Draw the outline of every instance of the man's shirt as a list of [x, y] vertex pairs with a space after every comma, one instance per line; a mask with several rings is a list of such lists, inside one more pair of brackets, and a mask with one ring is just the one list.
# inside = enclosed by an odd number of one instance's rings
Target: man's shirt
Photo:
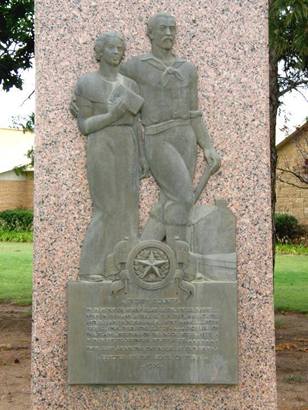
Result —
[[126, 76], [134, 80], [138, 84], [141, 96], [145, 99], [141, 112], [141, 119], [144, 126], [147, 126], [175, 119], [181, 119], [186, 120], [198, 115], [197, 76], [196, 68], [189, 62], [180, 58], [175, 58], [174, 62], [171, 66], [167, 66], [161, 61], [151, 54], [148, 54], [131, 58], [125, 63], [121, 65], [121, 72]]

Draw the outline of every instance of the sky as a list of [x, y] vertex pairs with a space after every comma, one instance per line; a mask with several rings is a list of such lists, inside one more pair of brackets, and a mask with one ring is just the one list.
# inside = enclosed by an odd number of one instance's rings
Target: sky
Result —
[[292, 132], [299, 126], [303, 124], [308, 118], [308, 90], [305, 91], [301, 92], [293, 91], [285, 95], [283, 99], [283, 103], [281, 106], [277, 120], [276, 139], [277, 144]]
[[0, 86], [0, 128], [8, 128], [13, 126], [13, 117], [20, 116], [25, 117], [35, 111], [35, 97], [34, 95], [29, 99], [26, 98], [32, 93], [35, 88], [35, 74], [34, 68], [23, 72], [22, 77], [24, 80], [23, 86], [23, 90], [19, 90], [15, 87], [11, 88], [9, 92], [5, 92]]
[[[13, 126], [13, 117], [25, 117], [35, 111], [35, 98], [34, 94], [30, 99], [27, 99], [35, 87], [34, 68], [24, 72], [22, 76], [24, 80], [23, 90], [19, 90], [14, 87], [8, 93], [0, 89], [0, 128], [7, 128]], [[278, 143], [295, 130], [295, 128], [303, 124], [308, 116], [308, 90], [305, 91], [304, 96], [298, 92], [294, 91], [286, 95], [283, 99], [283, 105], [282, 105], [277, 119], [276, 142]]]

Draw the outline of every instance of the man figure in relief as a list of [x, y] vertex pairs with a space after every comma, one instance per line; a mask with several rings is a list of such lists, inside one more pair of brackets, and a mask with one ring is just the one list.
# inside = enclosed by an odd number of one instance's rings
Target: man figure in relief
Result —
[[121, 72], [136, 82], [144, 101], [141, 111], [141, 120], [144, 129], [145, 149], [146, 158], [151, 172], [160, 188], [160, 198], [153, 208], [142, 235], [143, 240], [151, 239], [162, 240], [166, 238], [168, 244], [172, 246], [175, 237], [186, 241], [186, 228], [189, 221], [189, 215], [195, 200], [193, 189], [192, 180], [195, 168], [197, 143], [203, 149], [205, 157], [210, 166], [212, 174], [220, 168], [220, 158], [211, 144], [206, 126], [202, 120], [202, 115], [198, 107], [198, 84], [197, 71], [194, 65], [182, 58], [177, 57], [172, 53], [176, 32], [176, 22], [174, 17], [165, 13], [159, 13], [148, 20], [147, 33], [151, 43], [151, 53], [131, 58], [125, 63], [121, 65]]

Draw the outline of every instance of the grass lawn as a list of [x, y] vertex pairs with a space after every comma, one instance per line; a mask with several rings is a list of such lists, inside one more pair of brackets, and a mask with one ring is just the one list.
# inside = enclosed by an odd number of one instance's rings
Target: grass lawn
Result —
[[31, 304], [32, 296], [32, 243], [0, 242], [0, 302], [10, 302], [20, 304]]
[[298, 255], [304, 255], [308, 256], [308, 247], [304, 246], [304, 245], [284, 244], [277, 243], [276, 246], [276, 253], [279, 254]]
[[[0, 242], [0, 302], [11, 302], [19, 304], [31, 304], [32, 282], [32, 243]], [[278, 310], [303, 312], [308, 313], [308, 255], [292, 255], [276, 254], [275, 282], [275, 309]]]
[[294, 311], [308, 313], [308, 256], [300, 255], [280, 255], [276, 255], [275, 278], [275, 310]]

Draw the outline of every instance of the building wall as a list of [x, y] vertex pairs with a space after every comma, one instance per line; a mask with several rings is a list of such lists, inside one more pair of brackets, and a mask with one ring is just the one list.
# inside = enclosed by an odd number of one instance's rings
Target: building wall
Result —
[[302, 129], [299, 135], [297, 135], [284, 145], [278, 146], [277, 153], [277, 172], [276, 195], [277, 199], [276, 206], [276, 212], [284, 213], [288, 213], [295, 216], [301, 225], [308, 227], [308, 184], [300, 183], [297, 178], [287, 173], [282, 173], [278, 168], [290, 169], [303, 174], [304, 170], [304, 151], [307, 156], [308, 148], [308, 125]]
[[29, 175], [25, 177], [17, 178], [13, 179], [9, 173], [4, 174], [8, 174], [5, 179], [3, 175], [0, 179], [0, 211], [9, 209], [24, 208], [33, 208], [33, 176]]
[[34, 146], [34, 133], [29, 132], [25, 133], [20, 129], [4, 128], [0, 128], [0, 211], [8, 209], [23, 208], [33, 208], [33, 171], [28, 171], [26, 175], [16, 175], [14, 168], [27, 165], [30, 161], [26, 153]]

